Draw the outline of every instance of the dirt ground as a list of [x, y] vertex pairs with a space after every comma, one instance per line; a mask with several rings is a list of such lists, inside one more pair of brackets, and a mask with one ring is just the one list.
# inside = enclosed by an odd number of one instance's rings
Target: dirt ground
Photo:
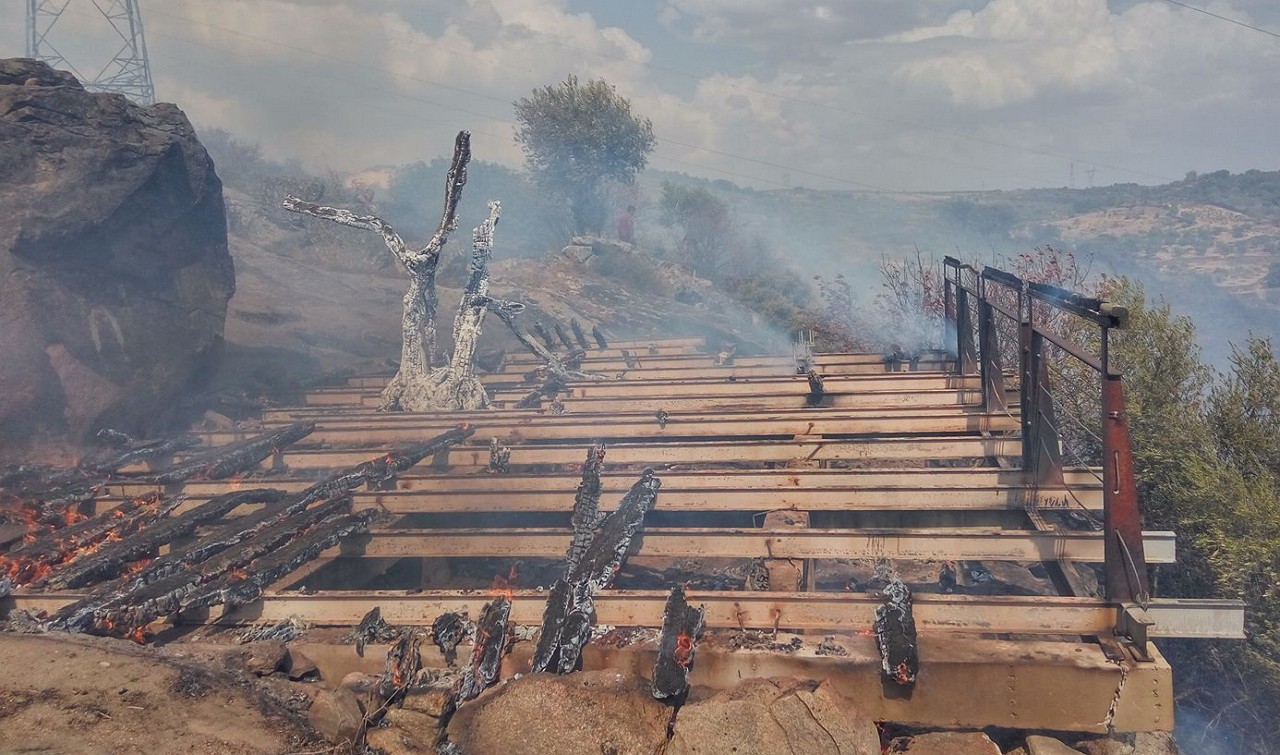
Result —
[[292, 708], [306, 703], [274, 692], [268, 685], [218, 667], [218, 662], [194, 657], [187, 653], [137, 646], [127, 642], [85, 637], [0, 634], [0, 754], [17, 753], [179, 753], [231, 755], [327, 752], [322, 744], [312, 744], [312, 737]]

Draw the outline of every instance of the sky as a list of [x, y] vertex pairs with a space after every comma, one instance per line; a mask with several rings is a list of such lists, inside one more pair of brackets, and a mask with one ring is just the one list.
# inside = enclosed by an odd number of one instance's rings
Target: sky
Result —
[[[650, 166], [764, 189], [786, 187], [917, 192], [1169, 182], [1191, 171], [1280, 169], [1280, 3], [1275, 0], [1188, 0], [1187, 4], [1264, 30], [1252, 30], [1164, 0], [334, 0], [139, 0], [158, 99], [176, 102], [200, 128], [224, 128], [275, 158], [299, 160], [310, 168], [349, 171], [430, 159], [448, 152], [457, 129], [471, 130], [475, 157], [518, 168], [523, 158], [513, 138], [513, 100], [570, 75], [607, 80], [653, 123], [658, 142]], [[90, 0], [56, 0], [68, 8], [48, 38], [79, 70], [94, 70], [110, 56], [111, 31]], [[0, 15], [0, 58], [25, 54], [23, 4], [10, 0]]]

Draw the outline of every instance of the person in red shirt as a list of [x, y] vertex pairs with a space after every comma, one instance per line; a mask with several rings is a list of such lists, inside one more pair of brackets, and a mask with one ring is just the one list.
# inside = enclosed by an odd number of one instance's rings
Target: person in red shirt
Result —
[[634, 243], [634, 213], [636, 209], [634, 205], [628, 205], [624, 211], [618, 215], [616, 223], [617, 232], [617, 236], [619, 240], [629, 243]]

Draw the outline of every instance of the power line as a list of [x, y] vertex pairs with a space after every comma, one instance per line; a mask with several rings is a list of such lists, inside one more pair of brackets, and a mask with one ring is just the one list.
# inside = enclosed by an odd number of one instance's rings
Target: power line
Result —
[[1175, 0], [1165, 0], [1170, 4], [1203, 14], [1210, 17], [1280, 39], [1280, 33], [1246, 23], [1242, 21], [1218, 14], [1205, 9]]

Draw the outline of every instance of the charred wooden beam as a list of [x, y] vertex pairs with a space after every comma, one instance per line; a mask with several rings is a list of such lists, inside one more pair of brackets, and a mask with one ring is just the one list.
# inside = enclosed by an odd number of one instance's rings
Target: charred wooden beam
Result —
[[874, 627], [876, 639], [882, 662], [882, 678], [900, 688], [909, 688], [914, 685], [919, 669], [917, 637], [910, 590], [896, 575], [883, 589], [883, 602], [875, 610]]
[[487, 305], [490, 311], [503, 320], [517, 340], [533, 354], [545, 363], [542, 367], [525, 375], [526, 380], [539, 378], [540, 370], [544, 370], [552, 376], [564, 382], [573, 380], [586, 381], [601, 381], [609, 379], [602, 375], [581, 372], [575, 367], [571, 367], [553, 353], [554, 348], [547, 348], [530, 337], [514, 318], [526, 308], [522, 303], [490, 298]]
[[174, 484], [193, 479], [224, 479], [253, 467], [276, 451], [286, 448], [314, 431], [315, 422], [305, 421], [272, 430], [252, 438], [207, 452], [149, 478], [158, 484]]
[[254, 560], [244, 568], [218, 572], [210, 581], [191, 581], [157, 595], [160, 584], [150, 586], [125, 605], [97, 612], [94, 616], [93, 630], [103, 633], [138, 638], [143, 628], [155, 620], [190, 610], [222, 605], [232, 609], [256, 601], [269, 586], [347, 537], [367, 530], [377, 513], [369, 511], [355, 514], [342, 514], [320, 522], [282, 547], [272, 547], [270, 552]]
[[515, 404], [515, 408], [522, 409], [534, 409], [539, 407], [541, 403], [542, 393], [541, 388], [533, 390]]
[[576, 347], [573, 341], [558, 321], [553, 320], [553, 324], [555, 332], [561, 344], [563, 344], [567, 351], [572, 352], [576, 349]]
[[511, 453], [511, 449], [501, 443], [497, 437], [492, 437], [489, 448], [489, 456], [488, 471], [495, 474], [504, 474], [510, 471], [509, 466]]
[[[127, 627], [126, 634], [135, 631], [155, 619], [170, 614], [160, 612], [175, 605], [204, 585], [228, 575], [243, 574], [255, 560], [272, 555], [317, 524], [350, 510], [350, 498], [339, 497], [310, 508], [297, 509], [295, 504], [282, 512], [282, 516], [270, 526], [257, 529], [250, 537], [240, 531], [231, 536], [211, 535], [190, 546], [160, 558], [136, 574], [122, 586], [106, 586], [85, 599], [58, 612], [49, 622], [49, 628], [76, 632], [104, 629], [116, 634], [122, 625]], [[126, 612], [131, 621], [123, 623], [118, 616]]]
[[141, 441], [137, 441], [122, 433], [106, 430], [98, 432], [98, 437], [102, 438], [106, 432], [114, 434], [105, 436], [118, 440], [117, 436], [123, 436], [125, 442], [121, 445], [114, 446], [113, 450], [86, 461], [82, 465], [85, 469], [98, 474], [110, 474], [128, 465], [173, 454], [200, 445], [200, 437], [192, 435], [184, 435], [170, 438]]
[[[593, 595], [609, 584], [625, 562], [634, 537], [642, 527], [645, 514], [652, 509], [661, 483], [648, 468], [618, 504], [618, 508], [601, 519], [598, 514], [599, 488], [599, 466], [603, 456], [603, 448], [598, 446], [589, 451], [573, 515], [575, 527], [565, 574], [553, 584], [544, 610], [542, 632], [532, 660], [532, 671], [551, 671], [566, 673], [576, 668], [583, 644], [589, 639], [594, 611]], [[596, 520], [595, 528], [587, 530], [587, 521]]]
[[381, 607], [375, 605], [361, 620], [358, 625], [343, 637], [343, 642], [350, 642], [354, 644], [358, 656], [363, 657], [365, 645], [374, 643], [387, 642], [403, 637], [400, 629], [392, 626], [381, 617]]
[[467, 635], [467, 620], [464, 614], [455, 612], [446, 612], [435, 619], [432, 624], [432, 632], [433, 642], [441, 652], [446, 664], [451, 667], [455, 665], [457, 657], [457, 647]]
[[535, 321], [531, 327], [535, 335], [542, 340], [548, 350], [553, 352], [557, 350], [557, 346], [555, 340], [550, 332], [543, 323], [539, 321]]
[[582, 651], [591, 636], [594, 619], [594, 601], [592, 596], [587, 590], [585, 585], [580, 584], [575, 588], [576, 592], [573, 607], [567, 614], [561, 630], [558, 645], [559, 652], [555, 671], [560, 674], [566, 674], [580, 669]]
[[573, 610], [574, 597], [572, 586], [565, 578], [555, 580], [548, 594], [544, 609], [541, 632], [533, 655], [531, 669], [535, 673], [555, 670], [563, 641], [562, 634], [569, 615]]
[[592, 594], [608, 585], [620, 570], [632, 545], [633, 539], [643, 526], [645, 515], [654, 507], [661, 482], [652, 469], [646, 469], [638, 480], [621, 500], [615, 510], [611, 512], [602, 520], [595, 536], [583, 551], [579, 560], [567, 574], [569, 581], [575, 584], [584, 583], [588, 585]]
[[570, 325], [579, 348], [585, 351], [589, 349], [590, 345], [586, 335], [579, 321], [575, 318], [571, 318]]
[[600, 329], [598, 325], [594, 325], [591, 332], [592, 336], [596, 343], [599, 349], [603, 350], [608, 349], [608, 343], [603, 333]]
[[263, 641], [290, 642], [302, 636], [311, 626], [294, 615], [276, 622], [266, 622], [254, 625], [237, 635], [237, 642], [244, 644]]
[[333, 474], [315, 483], [297, 494], [297, 498], [306, 503], [327, 499], [365, 486], [372, 490], [381, 488], [428, 457], [433, 456], [472, 436], [475, 431], [469, 424], [463, 423], [426, 441], [402, 447]]
[[657, 657], [652, 676], [653, 696], [658, 699], [681, 698], [689, 691], [689, 675], [693, 665], [696, 642], [703, 630], [706, 610], [702, 607], [693, 608], [687, 604], [684, 586], [676, 586], [670, 593], [665, 607]]
[[806, 398], [806, 407], [817, 407], [821, 406], [826, 395], [824, 385], [823, 378], [815, 370], [811, 369], [806, 373], [809, 387], [809, 393]]
[[100, 515], [59, 529], [21, 544], [0, 557], [0, 576], [7, 577], [14, 585], [25, 585], [37, 581], [58, 565], [86, 555], [106, 540], [129, 537], [167, 511], [155, 495], [142, 498], [128, 499], [115, 508]]
[[70, 508], [93, 499], [98, 493], [103, 483], [102, 476], [81, 468], [55, 469], [40, 465], [19, 465], [8, 470], [0, 478], [0, 519], [21, 521], [51, 530], [68, 524], [67, 513]]
[[419, 649], [421, 639], [416, 631], [410, 630], [403, 633], [386, 654], [384, 671], [379, 680], [378, 691], [384, 702], [382, 707], [387, 707], [403, 699], [410, 686], [414, 684], [422, 665]]
[[502, 659], [510, 650], [512, 635], [510, 623], [511, 600], [500, 596], [483, 607], [476, 625], [476, 635], [469, 666], [463, 671], [458, 688], [458, 701], [463, 702], [474, 698], [496, 681], [501, 668]]
[[285, 496], [284, 492], [272, 489], [252, 489], [218, 496], [179, 515], [159, 522], [119, 541], [109, 543], [87, 557], [73, 561], [36, 583], [37, 587], [56, 590], [83, 587], [118, 576], [126, 570], [131, 562], [150, 557], [158, 547], [190, 534], [199, 526], [220, 518], [242, 504], [280, 501]]
[[571, 573], [577, 566], [594, 536], [596, 529], [600, 524], [602, 517], [599, 511], [599, 506], [602, 489], [601, 474], [603, 462], [606, 452], [603, 444], [595, 444], [589, 450], [582, 468], [582, 477], [577, 489], [571, 517], [573, 536], [567, 554], [566, 572]]
[[256, 514], [237, 521], [184, 547], [176, 549], [151, 561], [143, 568], [125, 577], [100, 585], [86, 598], [61, 610], [50, 623], [51, 628], [81, 631], [91, 626], [93, 615], [108, 608], [142, 600], [148, 595], [162, 595], [186, 584], [207, 581], [225, 572], [243, 567], [255, 558], [269, 552], [301, 530], [324, 518], [349, 509], [349, 500], [340, 497], [309, 508], [293, 499], [287, 499]]

